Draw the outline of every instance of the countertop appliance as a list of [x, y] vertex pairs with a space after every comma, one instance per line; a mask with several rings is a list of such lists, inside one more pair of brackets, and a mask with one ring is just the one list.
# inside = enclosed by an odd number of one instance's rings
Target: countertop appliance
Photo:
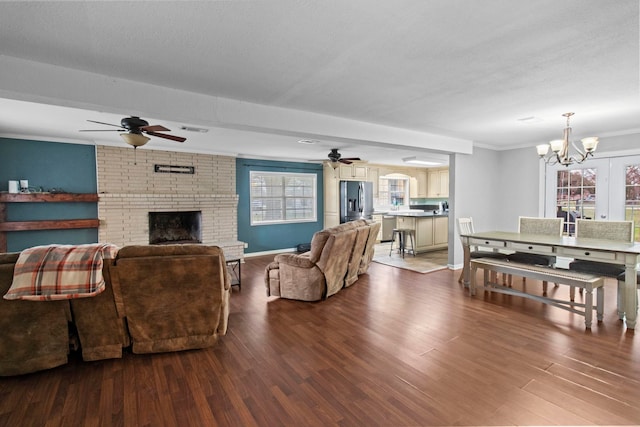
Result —
[[373, 209], [373, 185], [371, 182], [357, 181], [340, 181], [340, 223], [343, 223], [359, 219], [372, 219]]

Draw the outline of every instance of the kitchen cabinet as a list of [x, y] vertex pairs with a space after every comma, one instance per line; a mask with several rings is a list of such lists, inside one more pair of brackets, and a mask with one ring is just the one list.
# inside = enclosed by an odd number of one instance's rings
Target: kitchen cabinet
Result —
[[410, 179], [410, 198], [428, 198], [428, 177], [427, 170], [423, 169], [415, 169], [411, 172]]
[[449, 196], [449, 172], [448, 168], [446, 169], [429, 169], [428, 172], [427, 182], [428, 184], [427, 193], [427, 197], [434, 198], [441, 198]]
[[368, 171], [368, 177], [367, 181], [372, 182], [373, 186], [373, 196], [374, 200], [378, 198], [379, 173], [378, 168], [372, 168], [370, 167]]
[[326, 163], [323, 170], [324, 180], [324, 228], [327, 228], [335, 226], [339, 224], [339, 180], [336, 176], [334, 169], [327, 163]]
[[368, 170], [367, 166], [362, 165], [354, 162], [350, 165], [341, 164], [338, 169], [339, 173], [340, 179], [347, 180], [366, 180]]
[[439, 245], [448, 244], [448, 216], [439, 216], [434, 218], [434, 245]]
[[444, 216], [398, 216], [396, 219], [396, 228], [402, 228], [413, 229], [415, 232], [416, 253], [446, 248], [448, 245], [448, 217]]

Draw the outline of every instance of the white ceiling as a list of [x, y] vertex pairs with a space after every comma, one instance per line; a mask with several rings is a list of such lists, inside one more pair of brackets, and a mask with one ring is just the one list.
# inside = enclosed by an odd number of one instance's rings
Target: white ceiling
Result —
[[[345, 157], [359, 157], [374, 163], [399, 164], [402, 157], [415, 155], [445, 159], [444, 152], [469, 152], [465, 144], [501, 149], [529, 146], [560, 137], [565, 123], [562, 112], [576, 112], [572, 122], [575, 138], [640, 133], [639, 50], [639, 0], [481, 0], [401, 0], [373, 2], [369, 0], [277, 1], [55, 2], [0, 2], [0, 95], [0, 135], [37, 137], [100, 144], [123, 144], [116, 132], [79, 133], [79, 129], [101, 129], [86, 119], [118, 124], [121, 117], [136, 114], [172, 129], [172, 133], [189, 138], [179, 150], [292, 160], [323, 159], [331, 148], [338, 147]], [[146, 148], [175, 149], [179, 144], [154, 138]], [[180, 130], [182, 125], [208, 128], [206, 135]], [[315, 146], [296, 143], [300, 139], [317, 139]], [[535, 124], [520, 121], [535, 116]]]

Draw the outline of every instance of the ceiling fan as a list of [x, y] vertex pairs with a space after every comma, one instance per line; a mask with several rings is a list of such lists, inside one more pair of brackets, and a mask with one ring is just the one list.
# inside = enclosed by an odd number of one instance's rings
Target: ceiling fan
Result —
[[328, 153], [328, 157], [332, 164], [336, 164], [339, 163], [348, 164], [346, 165], [352, 164], [353, 161], [359, 161], [362, 159], [358, 158], [343, 158], [341, 154], [339, 153], [337, 148], [332, 148], [329, 154]]
[[171, 130], [159, 125], [150, 125], [147, 121], [136, 116], [132, 116], [121, 119], [120, 125], [113, 124], [91, 120], [86, 120], [89, 122], [116, 127], [119, 129], [90, 129], [80, 130], [80, 132], [113, 131], [118, 131], [125, 142], [131, 145], [135, 148], [146, 144], [150, 139], [144, 134], [171, 140], [178, 142], [185, 142], [186, 138], [159, 132], [167, 132]]

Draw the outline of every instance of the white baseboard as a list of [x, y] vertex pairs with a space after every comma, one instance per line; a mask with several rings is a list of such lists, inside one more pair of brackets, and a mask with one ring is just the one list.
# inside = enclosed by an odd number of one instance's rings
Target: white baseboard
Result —
[[266, 251], [249, 253], [245, 253], [244, 256], [246, 258], [265, 255], [276, 254], [286, 252], [295, 252], [298, 250], [295, 248], [285, 248], [283, 249], [274, 250]]

